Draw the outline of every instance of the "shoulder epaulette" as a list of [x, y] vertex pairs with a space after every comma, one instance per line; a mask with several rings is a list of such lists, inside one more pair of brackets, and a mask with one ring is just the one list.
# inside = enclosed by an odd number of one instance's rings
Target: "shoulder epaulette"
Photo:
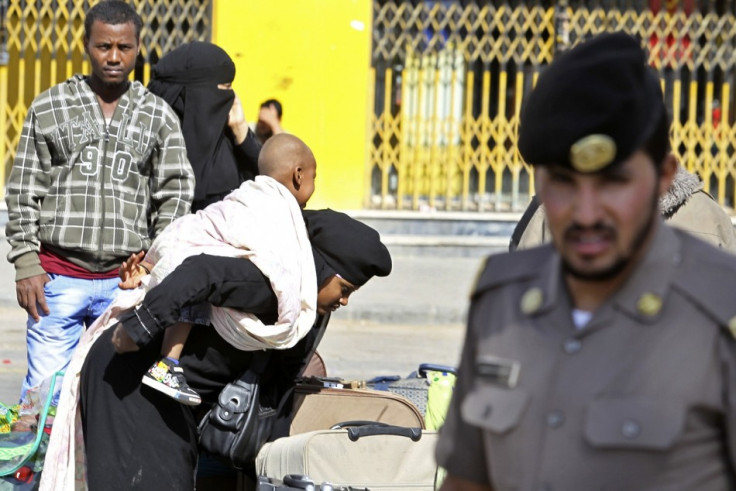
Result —
[[524, 250], [518, 250], [512, 253], [505, 253], [489, 256], [479, 271], [471, 296], [475, 296], [483, 292], [498, 286], [512, 282], [521, 281], [537, 276], [545, 263], [550, 260], [554, 252], [552, 245], [548, 244], [543, 246]]
[[681, 236], [685, 251], [683, 262], [676, 277], [674, 286], [704, 312], [736, 338], [736, 256], [730, 253], [719, 250], [694, 238], [682, 232], [677, 232]]

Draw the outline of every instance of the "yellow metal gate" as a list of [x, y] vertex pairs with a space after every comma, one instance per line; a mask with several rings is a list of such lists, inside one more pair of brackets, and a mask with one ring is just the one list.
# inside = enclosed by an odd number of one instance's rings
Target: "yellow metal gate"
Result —
[[[83, 42], [84, 32], [84, 13], [97, 1], [69, 0], [0, 0], [0, 103], [0, 198], [4, 192], [4, 184], [10, 168], [28, 106], [37, 94], [76, 73], [88, 73], [88, 63], [85, 58]], [[210, 40], [211, 34], [212, 0], [137, 0], [133, 3], [144, 21], [141, 36], [141, 50], [133, 76], [144, 83], [148, 81], [151, 66], [164, 54], [184, 42], [195, 40]]]
[[672, 119], [673, 150], [685, 166], [701, 175], [706, 187], [722, 204], [733, 207], [736, 170], [734, 151], [734, 66], [736, 62], [735, 0], [653, 0], [545, 1], [375, 0], [374, 7], [372, 54], [373, 87], [368, 159], [372, 180], [367, 206], [386, 209], [507, 211], [523, 209], [534, 190], [529, 168], [516, 152], [518, 117], [523, 98], [533, 86], [539, 72], [558, 54], [591, 34], [621, 29], [639, 37], [643, 46], [650, 48], [650, 63], [659, 73]]

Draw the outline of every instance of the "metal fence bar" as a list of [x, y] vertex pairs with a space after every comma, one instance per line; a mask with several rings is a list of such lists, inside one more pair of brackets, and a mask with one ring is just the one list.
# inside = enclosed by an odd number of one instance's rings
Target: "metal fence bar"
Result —
[[[7, 122], [8, 116], [3, 101], [7, 101], [8, 58], [7, 43], [6, 17], [7, 9], [7, 0], [0, 0], [0, 138], [3, 138], [0, 142], [0, 183], [4, 183], [6, 179], [6, 157], [8, 150], [6, 140], [2, 136], [7, 134]], [[0, 186], [0, 198], [4, 199], [4, 186]]]

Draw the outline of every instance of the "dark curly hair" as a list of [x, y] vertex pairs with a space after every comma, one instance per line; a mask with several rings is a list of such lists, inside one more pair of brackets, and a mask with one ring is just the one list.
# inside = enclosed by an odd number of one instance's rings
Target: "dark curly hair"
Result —
[[96, 20], [106, 24], [115, 25], [127, 23], [134, 23], [136, 34], [136, 38], [139, 38], [142, 27], [142, 20], [134, 8], [125, 1], [117, 0], [104, 0], [94, 6], [87, 12], [84, 25], [85, 29], [85, 38], [89, 38], [91, 33], [91, 27]]

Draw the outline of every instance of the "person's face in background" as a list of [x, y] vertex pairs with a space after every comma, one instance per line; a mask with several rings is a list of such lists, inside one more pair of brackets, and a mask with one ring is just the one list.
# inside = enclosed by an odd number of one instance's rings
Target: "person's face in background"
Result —
[[264, 142], [274, 134], [274, 128], [280, 121], [276, 107], [272, 104], [260, 107], [255, 129], [256, 136], [263, 142]]

